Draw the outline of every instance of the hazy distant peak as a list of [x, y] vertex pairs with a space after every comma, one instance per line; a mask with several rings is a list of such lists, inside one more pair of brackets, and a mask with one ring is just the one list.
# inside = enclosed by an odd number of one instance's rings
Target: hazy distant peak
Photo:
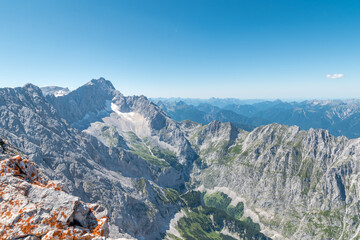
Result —
[[66, 95], [71, 92], [69, 88], [65, 88], [57, 86], [45, 86], [47, 87], [42, 87], [41, 90], [44, 96], [51, 95], [55, 96], [56, 97], [62, 96]]

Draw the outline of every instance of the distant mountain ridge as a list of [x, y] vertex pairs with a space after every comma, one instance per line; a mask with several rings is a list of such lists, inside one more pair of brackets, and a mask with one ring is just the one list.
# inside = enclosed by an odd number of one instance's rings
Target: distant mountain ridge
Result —
[[[219, 108], [214, 112], [219, 113], [226, 111], [228, 112], [219, 116], [213, 113], [216, 106], [211, 105], [211, 100], [205, 103], [195, 105], [187, 104], [184, 101], [176, 102], [164, 99], [158, 103], [170, 116], [179, 121], [187, 119], [201, 123], [208, 123], [212, 120], [218, 120], [224, 122], [232, 122], [237, 123], [240, 128], [243, 123], [244, 129], [249, 130], [255, 127], [270, 123], [276, 123], [288, 125], [296, 125], [305, 130], [312, 128], [322, 129], [326, 129], [336, 136], [345, 136], [349, 138], [355, 138], [360, 137], [360, 100], [355, 99], [345, 100], [312, 100], [300, 102], [284, 102], [280, 100], [258, 102], [250, 104], [234, 103]], [[210, 116], [206, 121], [204, 116]], [[201, 107], [208, 104], [207, 108]]]
[[189, 105], [182, 101], [178, 102], [160, 102], [155, 103], [160, 106], [169, 116], [178, 121], [189, 120], [197, 122], [203, 124], [207, 124], [215, 120], [223, 122], [231, 122], [242, 129], [250, 131], [257, 126], [267, 124], [268, 122], [259, 118], [253, 117], [247, 117], [243, 115], [227, 109], [223, 109], [206, 103], [202, 103], [197, 106]]
[[259, 99], [248, 99], [228, 98], [217, 98], [213, 97], [208, 99], [190, 98], [179, 98], [181, 97], [175, 98], [176, 97], [170, 98], [164, 98], [158, 97], [160, 98], [150, 98], [151, 101], [157, 102], [161, 101], [166, 102], [173, 103], [182, 101], [183, 102], [189, 105], [192, 105], [197, 106], [201, 104], [209, 104], [217, 107], [222, 108], [228, 105], [233, 104], [241, 105], [248, 104], [252, 104], [262, 102], [266, 101], [265, 100]]

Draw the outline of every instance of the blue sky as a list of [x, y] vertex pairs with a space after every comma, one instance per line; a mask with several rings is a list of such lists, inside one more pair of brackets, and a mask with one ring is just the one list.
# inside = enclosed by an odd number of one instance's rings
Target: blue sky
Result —
[[308, 98], [360, 98], [360, 1], [343, 1], [256, 0], [238, 1], [186, 0], [141, 1], [133, 0], [63, 0], [59, 1], [39, 0], [0, 0], [0, 87], [10, 87], [21, 86], [28, 82], [41, 86], [56, 85], [75, 88], [94, 78], [104, 77], [112, 81], [115, 87], [126, 95], [141, 94], [151, 97], [192, 97], [281, 98], [285, 99]]

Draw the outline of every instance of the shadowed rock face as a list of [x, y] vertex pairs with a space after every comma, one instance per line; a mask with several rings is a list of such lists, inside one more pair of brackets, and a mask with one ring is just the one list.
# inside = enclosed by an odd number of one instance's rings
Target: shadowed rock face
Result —
[[61, 183], [54, 181], [49, 181], [44, 175], [40, 173], [35, 163], [17, 156], [0, 161], [0, 187], [0, 234], [3, 239], [13, 239], [31, 237], [44, 240], [49, 239], [65, 239], [69, 238], [84, 239], [104, 239], [109, 233], [107, 211], [103, 207], [96, 204], [88, 204], [84, 203], [77, 197], [70, 195], [64, 191], [65, 189]]
[[12, 146], [4, 139], [0, 137], [0, 159], [3, 159], [8, 158], [12, 156], [20, 154], [19, 153], [19, 152], [16, 148]]
[[102, 117], [109, 115], [109, 110], [106, 104], [106, 100], [110, 100], [114, 97], [115, 93], [115, 89], [110, 81], [101, 78], [96, 80], [95, 79], [73, 91], [66, 95], [62, 96], [55, 97], [54, 95], [48, 95], [47, 100], [52, 103], [52, 104], [60, 115], [75, 127], [81, 130], [85, 129], [89, 126], [91, 122], [101, 120]]

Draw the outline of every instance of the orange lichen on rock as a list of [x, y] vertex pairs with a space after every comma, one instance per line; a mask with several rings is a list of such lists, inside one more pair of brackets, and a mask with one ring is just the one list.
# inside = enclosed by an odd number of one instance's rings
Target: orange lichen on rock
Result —
[[106, 209], [96, 204], [86, 204], [80, 201], [78, 197], [73, 196], [65, 192], [65, 188], [60, 182], [50, 181], [40, 173], [36, 165], [32, 162], [19, 156], [0, 161], [0, 233], [1, 239], [11, 239], [24, 238], [28, 236], [37, 236], [42, 239], [104, 239], [108, 234], [108, 219]]
[[45, 186], [46, 180], [41, 178], [40, 177], [39, 171], [37, 167], [34, 163], [29, 160], [25, 159], [23, 159], [19, 156], [15, 156], [15, 157], [1, 161], [0, 168], [0, 172], [1, 176], [5, 176], [8, 174], [10, 174], [19, 178], [23, 178], [28, 181], [27, 182], [41, 186]]
[[61, 182], [55, 181], [49, 181], [45, 187], [48, 188], [52, 188], [56, 190], [63, 191], [67, 190], [66, 189], [66, 188]]

